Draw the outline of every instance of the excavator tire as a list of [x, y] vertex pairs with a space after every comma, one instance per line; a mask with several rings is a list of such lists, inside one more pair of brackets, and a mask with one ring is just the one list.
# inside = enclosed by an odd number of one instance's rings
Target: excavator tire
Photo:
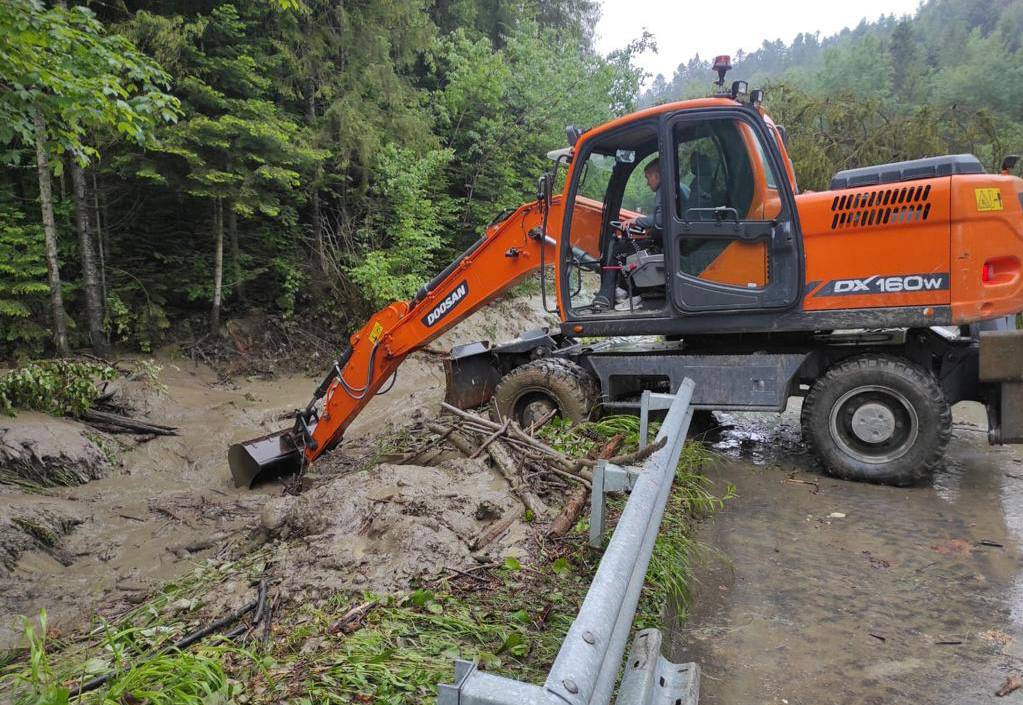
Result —
[[951, 435], [951, 412], [950, 407], [935, 377], [920, 366], [899, 357], [872, 354], [848, 358], [835, 365], [813, 384], [802, 405], [801, 422], [804, 441], [821, 460], [828, 474], [845, 479], [903, 486], [929, 479], [940, 464]]
[[511, 370], [499, 381], [491, 400], [490, 415], [495, 420], [502, 420], [509, 417], [526, 428], [556, 408], [559, 416], [577, 423], [587, 420], [599, 397], [599, 387], [595, 379], [580, 366], [569, 360], [551, 357], [534, 360]]

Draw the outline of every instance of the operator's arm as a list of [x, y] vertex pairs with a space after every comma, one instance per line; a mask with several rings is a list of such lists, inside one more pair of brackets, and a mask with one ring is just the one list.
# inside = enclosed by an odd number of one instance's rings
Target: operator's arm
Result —
[[[543, 216], [540, 203], [534, 202], [521, 207], [505, 220], [489, 228], [484, 237], [418, 292], [411, 301], [392, 303], [374, 315], [350, 340], [350, 346], [322, 383], [300, 420], [309, 430], [304, 442], [306, 459], [311, 461], [340, 442], [345, 430], [361, 410], [396, 372], [399, 365], [412, 352], [424, 346], [540, 266], [541, 248], [546, 247], [546, 261], [553, 262], [556, 256], [556, 242], [549, 236], [541, 240], [537, 235]], [[560, 216], [560, 199], [556, 199], [549, 220], [555, 223]], [[319, 398], [323, 398], [323, 408], [317, 419], [314, 408]]]

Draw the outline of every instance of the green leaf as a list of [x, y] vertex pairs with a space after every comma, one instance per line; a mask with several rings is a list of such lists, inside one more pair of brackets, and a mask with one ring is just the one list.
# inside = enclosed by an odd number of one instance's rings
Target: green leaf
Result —
[[520, 624], [527, 625], [531, 623], [531, 619], [528, 612], [524, 609], [521, 609], [509, 614], [511, 620]]
[[505, 639], [500, 647], [495, 653], [496, 656], [506, 652], [516, 656], [523, 656], [528, 650], [528, 643], [524, 635], [518, 631], [512, 631]]
[[551, 564], [552, 571], [559, 577], [564, 577], [570, 572], [570, 565], [566, 557], [560, 557]]
[[519, 571], [523, 568], [521, 564], [515, 557], [509, 556], [505, 558], [503, 564], [503, 568], [507, 570], [514, 571]]
[[423, 608], [434, 598], [434, 594], [432, 591], [424, 589], [418, 589], [411, 593], [408, 598], [409, 603], [419, 608]]

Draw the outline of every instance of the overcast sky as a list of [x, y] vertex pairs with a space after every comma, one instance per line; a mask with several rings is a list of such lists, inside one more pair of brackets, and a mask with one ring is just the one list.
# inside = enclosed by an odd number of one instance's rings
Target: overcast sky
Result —
[[705, 59], [721, 54], [734, 55], [739, 47], [748, 52], [757, 49], [764, 40], [780, 39], [789, 44], [798, 33], [820, 31], [822, 37], [838, 32], [844, 27], [854, 27], [864, 18], [875, 20], [883, 14], [913, 14], [920, 0], [775, 0], [771, 2], [754, 0], [602, 0], [602, 16], [597, 28], [597, 45], [604, 54], [642, 35], [644, 28], [655, 35], [659, 53], [648, 52], [639, 59], [640, 65], [652, 74], [662, 73], [670, 80], [676, 67], [697, 53]]

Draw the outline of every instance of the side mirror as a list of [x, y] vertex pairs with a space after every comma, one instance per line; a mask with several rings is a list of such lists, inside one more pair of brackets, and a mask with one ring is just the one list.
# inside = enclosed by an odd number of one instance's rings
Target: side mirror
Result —
[[548, 172], [540, 176], [537, 183], [537, 200], [540, 201], [546, 205], [549, 205], [551, 200], [552, 192], [553, 175]]
[[568, 125], [566, 128], [567, 139], [570, 146], [574, 147], [582, 133], [581, 129], [573, 125]]
[[1003, 160], [1001, 166], [1001, 171], [1003, 175], [1007, 175], [1011, 173], [1020, 159], [1020, 155], [1007, 155]]
[[634, 150], [628, 150], [620, 149], [616, 151], [616, 162], [630, 164], [635, 162], [636, 154]]

